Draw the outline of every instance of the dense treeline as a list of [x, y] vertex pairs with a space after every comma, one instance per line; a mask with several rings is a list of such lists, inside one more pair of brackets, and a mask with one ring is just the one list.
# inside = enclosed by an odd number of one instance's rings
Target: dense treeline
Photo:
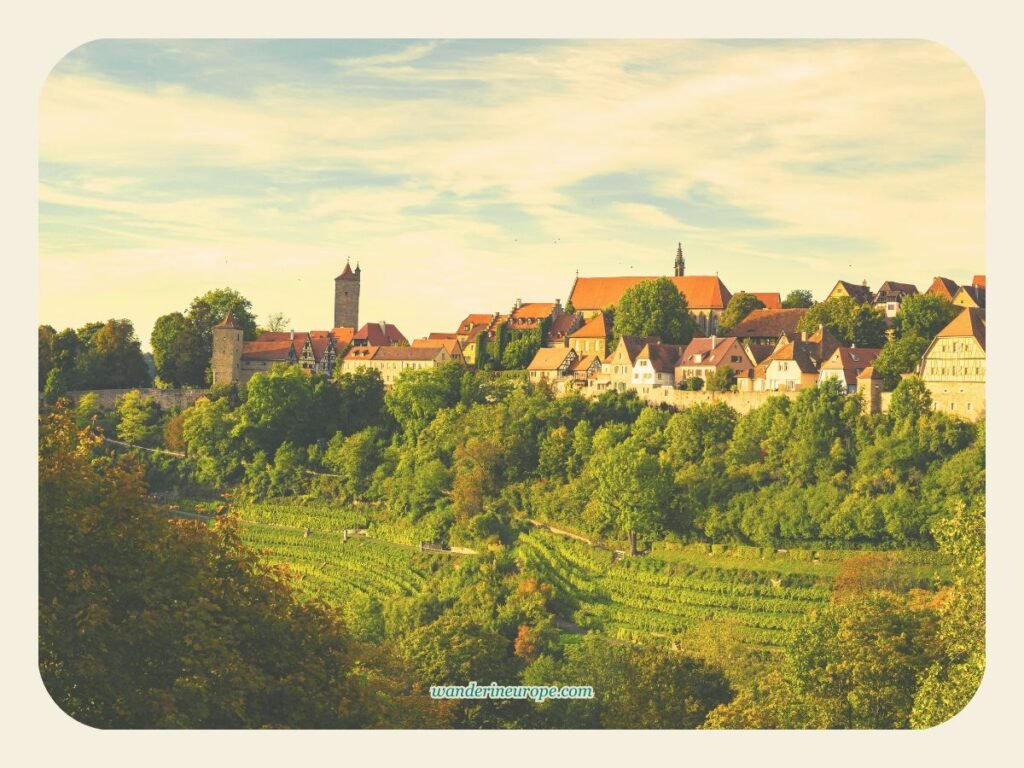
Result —
[[329, 379], [286, 367], [255, 377], [243, 388], [223, 388], [180, 414], [167, 416], [134, 401], [119, 405], [120, 421], [112, 426], [123, 440], [186, 450], [175, 483], [199, 482], [220, 490], [234, 485], [248, 499], [311, 494], [346, 501], [370, 502], [420, 528], [428, 538], [457, 543], [509, 541], [516, 518], [532, 516], [608, 540], [650, 541], [653, 536], [770, 545], [933, 547], [931, 523], [949, 515], [953, 502], [980, 499], [984, 489], [984, 428], [931, 411], [928, 391], [914, 378], [900, 383], [888, 414], [866, 416], [859, 401], [830, 382], [804, 391], [795, 399], [776, 397], [742, 417], [722, 403], [695, 406], [677, 413], [644, 406], [631, 394], [606, 393], [592, 402], [577, 395], [558, 397], [515, 374], [474, 373], [454, 363], [434, 370], [409, 372], [386, 394], [375, 372], [362, 371]]
[[77, 330], [69, 328], [59, 332], [48, 324], [38, 327], [39, 373], [39, 390], [51, 403], [64, 392], [77, 389], [114, 389], [149, 386], [152, 378], [132, 323], [128, 320], [111, 319], [105, 322], [89, 323]]

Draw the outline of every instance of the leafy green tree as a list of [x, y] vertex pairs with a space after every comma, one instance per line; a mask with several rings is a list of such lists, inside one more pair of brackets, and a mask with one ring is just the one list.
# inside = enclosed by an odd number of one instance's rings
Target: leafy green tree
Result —
[[898, 333], [903, 336], [916, 336], [930, 341], [944, 327], [956, 317], [960, 309], [945, 298], [936, 294], [924, 293], [909, 295], [902, 300], [897, 318], [898, 322]]
[[309, 445], [313, 426], [313, 384], [310, 376], [297, 366], [280, 365], [268, 372], [254, 375], [248, 382], [246, 400], [236, 412], [237, 424], [234, 434], [254, 449], [261, 449], [270, 454], [286, 441], [301, 445]]
[[57, 333], [55, 329], [48, 325], [40, 325], [38, 328], [38, 355], [39, 359], [38, 378], [39, 391], [42, 392], [46, 385], [47, 378], [54, 365], [53, 354], [53, 344]]
[[618, 529], [628, 536], [631, 556], [637, 554], [637, 535], [653, 535], [660, 529], [671, 490], [671, 476], [656, 457], [645, 451], [639, 451], [632, 445], [620, 444], [598, 457], [596, 497], [616, 521]]
[[421, 696], [411, 697], [409, 672], [376, 649], [359, 647], [348, 635], [339, 616], [317, 602], [296, 599], [281, 571], [241, 544], [233, 520], [221, 520], [211, 526], [196, 520], [169, 521], [149, 505], [140, 473], [128, 457], [117, 460], [103, 454], [97, 434], [75, 429], [66, 411], [59, 408], [41, 422], [39, 455], [39, 667], [44, 684], [57, 705], [73, 719], [97, 728], [297, 728], [436, 727], [445, 724], [443, 711]]
[[186, 410], [182, 431], [190, 463], [195, 467], [197, 479], [219, 487], [231, 480], [238, 478], [241, 472], [242, 449], [241, 441], [233, 435], [237, 420], [227, 399], [210, 400], [203, 398]]
[[615, 339], [625, 335], [655, 336], [665, 343], [686, 344], [692, 339], [696, 326], [687, 306], [686, 301], [672, 282], [665, 277], [654, 280], [644, 281], [627, 290], [621, 298], [615, 312], [613, 331]]
[[341, 475], [343, 486], [350, 497], [357, 499], [364, 498], [369, 488], [373, 473], [381, 460], [383, 449], [381, 430], [376, 427], [369, 427], [347, 437], [341, 432], [336, 433], [329, 442], [324, 457], [324, 464], [334, 472]]
[[850, 297], [838, 297], [815, 304], [802, 316], [798, 325], [798, 330], [810, 332], [817, 331], [819, 324], [824, 325], [844, 346], [854, 344], [859, 347], [874, 348], [881, 348], [886, 341], [886, 325], [884, 312], [868, 304], [862, 304]]
[[719, 322], [719, 333], [727, 333], [729, 329], [745, 318], [751, 312], [765, 307], [764, 303], [753, 294], [740, 292], [732, 296]]
[[913, 376], [901, 380], [893, 392], [888, 415], [895, 423], [906, 422], [914, 422], [931, 411], [932, 407], [932, 399], [930, 391], [920, 378]]
[[115, 389], [148, 386], [151, 382], [149, 372], [144, 360], [139, 341], [129, 320], [112, 319], [98, 325], [95, 331], [88, 334], [87, 348], [84, 357], [79, 359], [79, 367], [83, 370], [81, 387], [92, 389]]
[[502, 368], [506, 370], [525, 369], [533, 359], [541, 345], [539, 338], [531, 334], [521, 336], [512, 340], [505, 348], [501, 358]]
[[451, 361], [443, 365], [430, 369], [408, 370], [402, 373], [385, 397], [386, 408], [398, 423], [408, 439], [412, 439], [430, 423], [439, 410], [457, 405], [461, 397], [461, 385], [464, 368], [459, 362]]
[[789, 309], [794, 308], [810, 308], [814, 303], [811, 291], [803, 289], [794, 289], [783, 299], [782, 304], [783, 308]]
[[118, 420], [116, 431], [117, 437], [126, 442], [146, 446], [151, 446], [157, 444], [160, 433], [160, 421], [161, 411], [159, 405], [150, 397], [143, 398], [138, 390], [131, 390], [118, 398], [115, 408]]
[[886, 390], [892, 390], [896, 388], [902, 379], [902, 374], [915, 372], [919, 365], [922, 357], [931, 341], [915, 333], [906, 333], [899, 337], [887, 342], [873, 363], [874, 370], [879, 373], [883, 381], [883, 385]]
[[679, 383], [678, 388], [685, 391], [699, 391], [703, 389], [705, 385], [704, 380], [698, 376], [690, 376]]
[[953, 516], [935, 522], [934, 535], [940, 550], [951, 556], [953, 561], [952, 595], [940, 610], [939, 636], [941, 651], [939, 658], [926, 670], [914, 700], [910, 723], [914, 728], [927, 728], [944, 722], [960, 712], [969, 702], [980, 686], [985, 666], [985, 519], [983, 501], [976, 500], [969, 505], [959, 504]]
[[706, 386], [709, 391], [729, 391], [733, 389], [736, 384], [736, 373], [731, 367], [723, 365], [719, 367], [708, 377]]

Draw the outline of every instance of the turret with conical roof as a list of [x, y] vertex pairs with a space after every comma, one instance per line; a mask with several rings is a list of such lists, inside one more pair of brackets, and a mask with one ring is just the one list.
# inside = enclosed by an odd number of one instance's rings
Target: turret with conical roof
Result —
[[334, 327], [358, 328], [358, 314], [361, 270], [358, 264], [355, 270], [352, 269], [349, 260], [346, 260], [345, 268], [335, 280]]

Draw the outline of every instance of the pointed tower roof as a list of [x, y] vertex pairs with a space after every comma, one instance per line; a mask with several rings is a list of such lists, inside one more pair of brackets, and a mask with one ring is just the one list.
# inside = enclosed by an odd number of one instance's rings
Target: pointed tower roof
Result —
[[242, 327], [237, 322], [234, 317], [233, 312], [229, 309], [224, 318], [220, 323], [215, 326], [215, 328], [224, 328], [242, 330]]
[[347, 258], [345, 267], [341, 274], [335, 278], [338, 280], [353, 280], [357, 279], [358, 269], [354, 272], [351, 267], [349, 260]]

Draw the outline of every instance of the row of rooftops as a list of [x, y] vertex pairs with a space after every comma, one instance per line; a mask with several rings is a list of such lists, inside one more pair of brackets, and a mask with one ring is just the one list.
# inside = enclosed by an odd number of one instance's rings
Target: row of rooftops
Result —
[[[862, 303], [870, 303], [876, 305], [893, 302], [900, 303], [906, 296], [920, 293], [914, 284], [892, 281], [884, 281], [877, 291], [872, 291], [865, 282], [858, 284], [839, 280], [829, 296], [839, 295], [843, 293]], [[960, 285], [948, 278], [940, 276], [935, 277], [926, 292], [939, 295], [954, 303], [985, 308], [986, 276], [981, 274], [973, 276], [971, 284]]]

